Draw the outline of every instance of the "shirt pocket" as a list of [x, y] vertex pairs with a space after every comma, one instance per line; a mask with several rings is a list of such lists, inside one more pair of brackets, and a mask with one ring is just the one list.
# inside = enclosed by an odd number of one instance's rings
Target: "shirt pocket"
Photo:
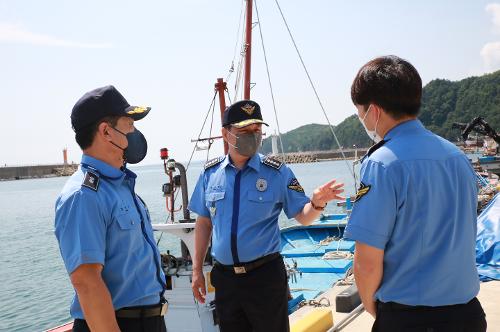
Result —
[[142, 233], [142, 229], [140, 224], [140, 220], [138, 216], [129, 212], [115, 216], [119, 231], [117, 234], [119, 246], [124, 247], [121, 249], [131, 250], [135, 250], [141, 248], [145, 240]]
[[205, 194], [205, 203], [208, 210], [210, 214], [210, 217], [213, 223], [219, 216], [223, 214], [225, 192], [210, 192]]
[[271, 216], [275, 206], [276, 202], [273, 193], [270, 191], [261, 192], [259, 191], [248, 191], [248, 197], [250, 208], [250, 212], [252, 216], [258, 219], [262, 219], [267, 218]]

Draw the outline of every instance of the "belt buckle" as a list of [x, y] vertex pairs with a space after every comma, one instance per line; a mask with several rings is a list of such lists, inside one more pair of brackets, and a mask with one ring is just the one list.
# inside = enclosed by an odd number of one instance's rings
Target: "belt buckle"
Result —
[[246, 270], [244, 266], [234, 266], [234, 270], [235, 274], [245, 274], [246, 272]]
[[166, 312], [167, 314], [168, 308], [168, 303], [164, 303], [161, 305], [161, 309], [160, 316], [165, 316]]

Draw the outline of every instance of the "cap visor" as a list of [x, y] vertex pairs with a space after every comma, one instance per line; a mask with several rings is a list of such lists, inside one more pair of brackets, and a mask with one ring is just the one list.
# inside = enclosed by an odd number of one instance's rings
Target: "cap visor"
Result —
[[143, 119], [149, 112], [152, 108], [148, 107], [130, 106], [125, 109], [126, 116], [128, 116], [135, 120], [135, 121]]
[[242, 128], [248, 126], [252, 124], [258, 123], [263, 124], [267, 126], [270, 126], [262, 120], [258, 119], [249, 119], [240, 122], [231, 124], [231, 126], [233, 126], [237, 128]]

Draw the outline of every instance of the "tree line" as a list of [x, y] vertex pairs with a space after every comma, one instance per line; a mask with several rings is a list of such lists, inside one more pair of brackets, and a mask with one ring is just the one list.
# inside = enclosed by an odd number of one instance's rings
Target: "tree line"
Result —
[[[451, 127], [454, 122], [467, 123], [477, 116], [481, 116], [498, 132], [500, 128], [500, 71], [476, 77], [471, 77], [458, 81], [452, 81], [441, 79], [436, 79], [430, 82], [423, 88], [422, 103], [419, 118], [428, 129], [441, 136], [453, 142], [460, 140], [460, 130]], [[317, 124], [308, 124], [282, 134], [283, 145], [285, 152], [295, 152], [316, 151], [337, 149], [338, 147], [327, 125]], [[356, 115], [351, 115], [333, 128], [343, 148], [358, 147], [368, 147], [372, 144]], [[271, 136], [263, 140], [262, 152], [266, 154], [271, 152]]]

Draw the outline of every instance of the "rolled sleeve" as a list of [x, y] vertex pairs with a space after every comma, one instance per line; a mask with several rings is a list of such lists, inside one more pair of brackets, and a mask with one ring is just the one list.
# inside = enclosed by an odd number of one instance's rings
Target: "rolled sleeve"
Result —
[[360, 188], [343, 237], [361, 242], [374, 247], [384, 250], [387, 243], [393, 230], [397, 214], [397, 189], [394, 183], [394, 178], [398, 176], [393, 170], [388, 169], [379, 163], [368, 160], [366, 166], [363, 167], [361, 179], [362, 184]]
[[200, 216], [206, 217], [210, 217], [210, 213], [205, 203], [205, 177], [203, 171], [198, 180], [190, 200], [188, 207], [190, 211], [194, 212]]
[[291, 169], [287, 167], [282, 171], [284, 182], [284, 200], [283, 209], [285, 213], [288, 218], [293, 218], [302, 211], [304, 207], [310, 200], [306, 195], [303, 189]]
[[97, 196], [93, 193], [80, 192], [75, 193], [63, 203], [56, 207], [55, 222], [55, 231], [57, 239], [59, 243], [60, 251], [68, 274], [70, 274], [82, 264], [90, 264], [95, 263], [104, 265], [106, 245], [106, 234], [107, 228], [104, 216], [97, 200]]

